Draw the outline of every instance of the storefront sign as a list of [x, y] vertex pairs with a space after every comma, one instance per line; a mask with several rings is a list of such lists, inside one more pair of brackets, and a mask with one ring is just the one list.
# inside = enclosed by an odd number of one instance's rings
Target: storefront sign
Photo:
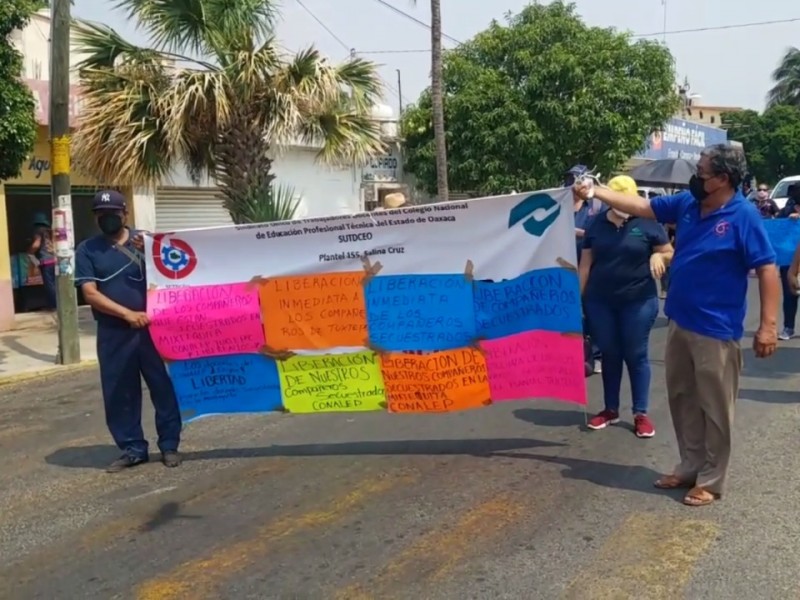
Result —
[[665, 124], [663, 131], [655, 132], [648, 137], [646, 150], [641, 153], [636, 157], [654, 160], [663, 159], [674, 159], [681, 158], [694, 161], [699, 160], [701, 151], [708, 146], [727, 142], [727, 132], [721, 129], [673, 118]]
[[49, 159], [34, 156], [29, 159], [27, 170], [37, 179], [40, 179], [43, 174], [50, 171], [50, 163]]
[[438, 413], [486, 406], [492, 403], [545, 398], [586, 405], [586, 397], [580, 293], [577, 274], [571, 191], [561, 189], [484, 199], [402, 208], [396, 210], [286, 222], [199, 229], [146, 237], [149, 327], [157, 347], [169, 366], [185, 422], [209, 414], [283, 410], [294, 413], [387, 411], [395, 413]]
[[395, 147], [390, 147], [388, 153], [371, 158], [369, 164], [362, 170], [362, 178], [364, 181], [385, 182], [397, 182], [399, 177], [400, 165], [399, 151]]
[[[49, 125], [50, 93], [50, 88], [49, 81], [43, 80], [25, 79], [26, 85], [31, 89], [36, 105], [36, 114], [37, 122], [41, 125]], [[70, 85], [68, 109], [69, 111], [69, 125], [73, 127], [77, 126], [80, 111], [81, 99], [79, 87], [76, 85]]]

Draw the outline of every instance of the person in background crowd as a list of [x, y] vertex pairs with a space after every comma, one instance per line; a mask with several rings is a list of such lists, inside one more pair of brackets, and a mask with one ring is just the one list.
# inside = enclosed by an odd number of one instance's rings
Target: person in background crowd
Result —
[[122, 455], [106, 469], [113, 473], [148, 462], [149, 454], [141, 423], [142, 399], [141, 377], [147, 384], [154, 407], [158, 442], [163, 464], [168, 467], [178, 467], [182, 462], [178, 451], [181, 429], [181, 418], [174, 388], [163, 361], [157, 351], [148, 329], [149, 322], [146, 312], [147, 287], [139, 234], [125, 226], [127, 214], [125, 198], [116, 191], [100, 191], [93, 199], [93, 209], [101, 234], [85, 240], [77, 248], [75, 283], [79, 286], [97, 321], [97, 351], [107, 426]]
[[57, 306], [56, 277], [56, 259], [52, 232], [50, 220], [46, 214], [40, 212], [35, 214], [33, 220], [33, 234], [31, 243], [27, 251], [37, 259], [42, 279], [46, 302], [47, 310], [56, 310]]
[[[580, 282], [592, 335], [602, 354], [602, 373], [605, 405], [603, 410], [588, 422], [589, 429], [600, 430], [619, 421], [620, 391], [624, 362], [630, 378], [635, 434], [642, 439], [655, 436], [655, 429], [648, 415], [651, 368], [648, 354], [650, 333], [659, 311], [656, 282], [663, 274], [673, 254], [665, 229], [655, 221], [633, 216], [613, 208], [593, 221], [586, 232], [579, 269]], [[622, 194], [638, 196], [636, 182], [628, 176], [618, 176], [609, 181], [608, 187]]]
[[747, 174], [744, 179], [742, 183], [742, 195], [748, 200], [752, 192], [752, 183], [753, 175]]
[[[582, 256], [582, 250], [585, 233], [595, 216], [588, 201], [573, 193], [573, 205], [575, 229], [576, 253], [579, 267]], [[563, 187], [572, 187], [577, 179], [588, 173], [589, 169], [585, 165], [577, 164], [564, 173]], [[597, 374], [602, 373], [601, 351], [592, 339], [592, 371]], [[585, 311], [584, 312], [584, 331], [591, 331]]]
[[762, 218], [769, 219], [776, 217], [779, 214], [780, 210], [775, 202], [769, 198], [769, 189], [767, 185], [759, 183], [756, 194], [752, 201]]
[[734, 406], [738, 395], [742, 358], [740, 342], [743, 335], [749, 269], [756, 269], [760, 291], [760, 324], [753, 340], [754, 355], [761, 358], [771, 356], [777, 348], [777, 307], [780, 291], [776, 257], [759, 214], [738, 190], [747, 167], [741, 149], [721, 144], [706, 148], [701, 155], [688, 192], [648, 200], [595, 186], [589, 181], [581, 181], [575, 190], [584, 198], [596, 197], [622, 212], [676, 225], [677, 250], [672, 261], [671, 283], [665, 311], [670, 320], [665, 355], [666, 379], [670, 408], [681, 459], [673, 472], [655, 482], [656, 487], [663, 489], [689, 488], [683, 502], [691, 507], [709, 505], [723, 493], [730, 460]]
[[[798, 297], [791, 283], [790, 266], [780, 266], [780, 275], [782, 284], [783, 302], [782, 306], [783, 312], [783, 329], [779, 335], [779, 339], [785, 341], [789, 340], [795, 336], [795, 327], [798, 308]], [[789, 197], [785, 206], [778, 212], [778, 218], [800, 219], [800, 185], [794, 184], [789, 187], [788, 194]]]
[[384, 199], [384, 209], [395, 209], [407, 206], [407, 202], [406, 198], [404, 194], [400, 192], [394, 192], [386, 195]]

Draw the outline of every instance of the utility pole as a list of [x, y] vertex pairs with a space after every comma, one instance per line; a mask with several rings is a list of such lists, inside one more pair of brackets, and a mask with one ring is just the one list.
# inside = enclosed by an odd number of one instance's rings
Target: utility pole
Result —
[[51, 5], [50, 57], [50, 89], [49, 118], [51, 161], [51, 183], [54, 245], [57, 259], [56, 277], [58, 327], [58, 350], [57, 363], [66, 365], [80, 362], [80, 353], [76, 291], [74, 285], [74, 238], [72, 212], [70, 173], [69, 95], [70, 87], [70, 0], [52, 0]]
[[399, 104], [399, 116], [402, 117], [403, 109], [402, 85], [401, 73], [400, 69], [396, 69], [397, 77], [398, 100]]

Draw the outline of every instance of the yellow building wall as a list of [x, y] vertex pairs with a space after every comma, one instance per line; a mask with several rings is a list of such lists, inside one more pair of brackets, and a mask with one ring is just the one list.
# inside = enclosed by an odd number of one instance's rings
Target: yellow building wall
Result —
[[[23, 165], [21, 176], [17, 178], [5, 181], [5, 185], [51, 185], [51, 175], [49, 133], [47, 127], [39, 127], [37, 139], [32, 154]], [[71, 184], [75, 186], [94, 186], [98, 183], [93, 179], [73, 170], [71, 174]]]
[[[51, 186], [51, 167], [49, 137], [49, 130], [45, 127], [39, 127], [37, 140], [32, 154], [22, 167], [22, 172], [20, 176], [0, 183], [0, 332], [13, 327], [14, 312], [13, 299], [11, 288], [11, 260], [9, 246], [9, 238], [5, 191], [4, 186], [23, 185]], [[77, 171], [73, 170], [71, 174], [71, 185], [76, 186], [101, 188], [97, 181]], [[128, 200], [129, 211], [128, 224], [135, 227], [135, 215], [133, 209], [133, 190], [127, 186], [120, 189]]]
[[12, 328], [14, 323], [14, 306], [9, 247], [8, 226], [6, 210], [6, 201], [3, 184], [0, 181], [0, 331], [5, 331]]

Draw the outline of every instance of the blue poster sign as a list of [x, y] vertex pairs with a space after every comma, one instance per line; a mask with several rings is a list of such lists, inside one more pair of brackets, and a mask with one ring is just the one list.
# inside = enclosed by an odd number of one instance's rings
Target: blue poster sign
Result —
[[727, 132], [724, 130], [679, 119], [673, 118], [666, 123], [662, 131], [655, 132], [648, 137], [645, 150], [636, 157], [653, 160], [682, 158], [695, 161], [699, 160], [701, 151], [708, 146], [727, 142]]

